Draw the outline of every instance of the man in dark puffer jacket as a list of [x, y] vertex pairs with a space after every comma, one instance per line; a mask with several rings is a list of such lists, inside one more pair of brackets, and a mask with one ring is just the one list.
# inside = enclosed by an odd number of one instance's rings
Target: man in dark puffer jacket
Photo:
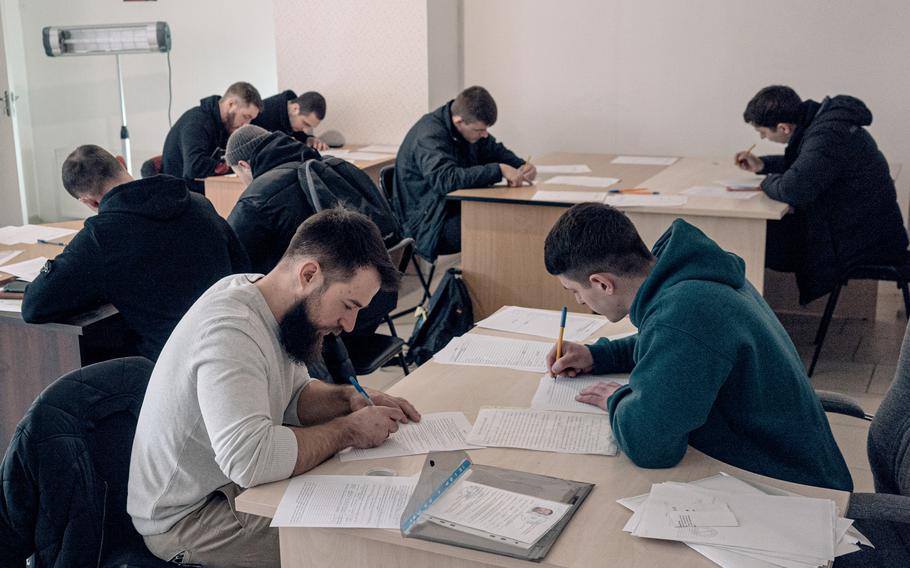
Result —
[[756, 157], [749, 152], [739, 152], [734, 159], [741, 168], [759, 174], [769, 174], [760, 187], [768, 196], [791, 205], [795, 211], [780, 221], [768, 223], [766, 266], [774, 270], [796, 273], [802, 305], [830, 292], [848, 269], [861, 264], [891, 264], [904, 260], [908, 241], [887, 161], [866, 129], [872, 122], [872, 114], [861, 100], [848, 96], [826, 97], [821, 103], [811, 100], [802, 101], [792, 88], [772, 85], [763, 89], [750, 101], [744, 113], [744, 120], [755, 128], [762, 138], [787, 145], [784, 155]]

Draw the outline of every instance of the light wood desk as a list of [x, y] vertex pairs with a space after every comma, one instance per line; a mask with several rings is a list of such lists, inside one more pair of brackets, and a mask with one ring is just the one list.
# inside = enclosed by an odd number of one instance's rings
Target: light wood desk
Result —
[[[246, 187], [246, 186], [235, 174], [223, 176], [213, 176], [204, 179], [206, 196], [212, 203], [220, 216], [227, 218]], [[393, 164], [395, 160], [395, 155], [390, 154], [386, 157], [373, 160], [358, 160], [351, 162], [366, 173], [378, 187], [379, 183], [379, 172], [385, 166]], [[355, 151], [365, 145], [354, 145], [352, 146], [344, 146], [343, 149]]]
[[[638, 468], [623, 454], [615, 456], [574, 455], [513, 449], [489, 448], [468, 451], [474, 462], [593, 483], [597, 485], [541, 564], [415, 539], [404, 539], [397, 530], [285, 528], [279, 531], [282, 567], [361, 566], [380, 568], [431, 566], [438, 568], [490, 566], [508, 567], [671, 566], [679, 568], [715, 566], [714, 564], [681, 543], [636, 538], [620, 530], [632, 514], [614, 500], [648, 492], [652, 483], [667, 481], [692, 481], [724, 471], [744, 478], [761, 481], [808, 496], [831, 498], [843, 512], [849, 494], [773, 480], [730, 467], [691, 448], [681, 463], [672, 469], [650, 470]], [[387, 391], [409, 399], [422, 413], [462, 410], [473, 423], [481, 406], [529, 407], [540, 377], [538, 373], [489, 368], [439, 365], [431, 361], [407, 376]], [[311, 471], [315, 474], [363, 475], [372, 467], [389, 467], [401, 475], [418, 474], [426, 456], [409, 456], [342, 463], [334, 457]], [[288, 482], [280, 481], [247, 490], [235, 500], [240, 511], [272, 518]], [[627, 320], [603, 327], [595, 336], [632, 330]], [[478, 329], [473, 333], [520, 336]]]
[[[470, 189], [453, 192], [448, 198], [462, 201], [462, 267], [465, 281], [473, 298], [475, 317], [480, 320], [505, 305], [519, 305], [539, 308], [560, 309], [564, 304], [574, 311], [585, 311], [544, 267], [543, 252], [546, 235], [561, 214], [573, 204], [565, 203], [530, 201], [536, 191], [583, 191], [587, 188], [542, 183], [552, 175], [540, 175], [534, 187]], [[667, 208], [634, 207], [624, 209], [648, 247], [652, 246], [676, 218], [681, 218], [701, 229], [723, 248], [742, 257], [746, 263], [746, 276], [759, 292], [763, 290], [766, 224], [767, 220], [779, 220], [788, 212], [789, 206], [761, 194], [745, 201], [690, 196], [684, 206]], [[587, 164], [593, 172], [585, 175], [621, 178], [616, 187], [644, 187], [664, 195], [674, 195], [694, 185], [712, 185], [717, 180], [749, 176], [733, 165], [731, 158], [681, 158], [671, 166], [651, 166], [610, 164], [615, 155], [554, 153], [541, 157], [536, 164]]]
[[[17, 424], [36, 397], [44, 388], [63, 374], [95, 362], [127, 354], [124, 342], [124, 324], [116, 309], [109, 304], [62, 322], [36, 325], [25, 323], [18, 312], [0, 312], [0, 448], [5, 449], [11, 439]], [[54, 259], [64, 247], [42, 244], [17, 244], [13, 245], [0, 245], [0, 250], [23, 250], [22, 254], [9, 261], [15, 263], [42, 256]], [[80, 230], [83, 224], [82, 220], [51, 224], [49, 225]], [[68, 242], [76, 235], [72, 234], [53, 241]]]

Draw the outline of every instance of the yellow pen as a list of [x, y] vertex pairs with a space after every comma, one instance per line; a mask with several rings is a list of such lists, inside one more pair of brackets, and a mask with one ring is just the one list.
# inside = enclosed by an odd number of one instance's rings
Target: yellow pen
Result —
[[560, 359], [562, 355], [562, 347], [567, 316], [567, 306], [564, 306], [562, 310], [561, 317], [560, 328], [557, 342], [556, 347], [556, 360]]

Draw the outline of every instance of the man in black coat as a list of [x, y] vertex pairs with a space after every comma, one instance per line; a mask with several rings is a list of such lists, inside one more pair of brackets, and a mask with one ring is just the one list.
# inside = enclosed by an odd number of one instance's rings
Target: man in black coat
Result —
[[272, 132], [282, 132], [320, 151], [328, 150], [328, 146], [321, 140], [314, 135], [314, 129], [324, 120], [326, 112], [326, 100], [320, 93], [313, 91], [306, 92], [298, 97], [293, 90], [286, 90], [263, 100], [263, 108], [260, 114], [250, 123]]
[[518, 157], [495, 139], [487, 130], [498, 120], [496, 103], [486, 89], [475, 85], [463, 91], [454, 100], [423, 116], [409, 131], [399, 149], [395, 167], [394, 205], [406, 235], [415, 239], [418, 253], [431, 261], [441, 254], [451, 254], [461, 251], [460, 202], [446, 202], [446, 195], [458, 189], [490, 187], [505, 178], [510, 186], [519, 186], [536, 178], [536, 168]]
[[766, 246], [766, 267], [796, 274], [801, 304], [806, 304], [830, 292], [845, 272], [858, 264], [899, 262], [906, 254], [908, 239], [888, 163], [865, 127], [872, 123], [872, 114], [861, 100], [845, 95], [826, 97], [821, 103], [811, 100], [802, 101], [793, 89], [785, 86], [770, 86], [759, 91], [747, 106], [743, 119], [757, 130], [761, 138], [788, 145], [784, 154], [758, 157], [747, 151], [736, 153], [735, 162], [743, 169], [759, 174], [768, 174], [760, 187], [768, 196], [791, 205], [795, 212], [778, 222], [769, 222]]
[[67, 192], [99, 214], [86, 220], [84, 227], [55, 259], [48, 262], [38, 277], [27, 287], [22, 307], [22, 319], [33, 324], [57, 321], [108, 303], [114, 305], [140, 340], [137, 350], [154, 362], [178, 321], [201, 294], [223, 276], [249, 271], [249, 261], [245, 251], [228, 224], [220, 217], [206, 198], [188, 191], [183, 179], [162, 175], [135, 181], [112, 155], [98, 146], [86, 145], [78, 148], [68, 156], [62, 167], [63, 184]]
[[199, 193], [204, 193], [204, 184], [200, 179], [211, 176], [227, 174], [229, 169], [222, 159], [228, 137], [232, 132], [256, 118], [263, 108], [263, 102], [257, 90], [250, 83], [238, 82], [231, 85], [221, 97], [213, 95], [200, 100], [200, 105], [186, 111], [171, 128], [165, 140], [162, 156], [162, 173], [185, 179], [189, 188]]

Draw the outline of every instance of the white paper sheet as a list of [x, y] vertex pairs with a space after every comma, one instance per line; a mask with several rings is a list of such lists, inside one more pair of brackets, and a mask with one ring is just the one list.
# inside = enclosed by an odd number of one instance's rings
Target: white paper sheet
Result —
[[765, 178], [762, 176], [751, 176], [747, 177], [733, 178], [715, 181], [715, 183], [726, 188], [728, 187], [735, 190], [739, 190], [758, 189]]
[[507, 539], [513, 544], [524, 544], [526, 549], [535, 543], [561, 519], [572, 506], [567, 504], [517, 493], [465, 480], [461, 480], [449, 489], [424, 513], [429, 516], [444, 521], [443, 526], [489, 538], [493, 535]]
[[378, 528], [397, 529], [407, 503], [417, 484], [417, 477], [303, 475], [291, 479], [270, 526], [275, 527], [327, 527], [350, 528]]
[[478, 447], [467, 443], [466, 439], [471, 430], [471, 424], [461, 411], [423, 414], [419, 423], [411, 422], [399, 425], [398, 431], [394, 433], [380, 446], [368, 449], [354, 449], [338, 454], [341, 461], [349, 461], [411, 455], [424, 454], [433, 451], [445, 451], [465, 449], [472, 449]]
[[22, 280], [30, 282], [34, 280], [40, 273], [43, 267], [48, 260], [46, 257], [38, 257], [33, 259], [17, 263], [0, 266], [0, 271], [17, 277]]
[[590, 173], [591, 169], [585, 164], [548, 165], [535, 165], [538, 174], [575, 174]]
[[646, 165], [663, 165], [667, 166], [673, 164], [679, 159], [675, 157], [639, 156], [618, 156], [611, 161], [612, 164]]
[[546, 355], [555, 343], [521, 340], [470, 333], [452, 339], [447, 346], [434, 355], [434, 360], [439, 363], [446, 364], [496, 367], [539, 372], [546, 372]]
[[73, 234], [77, 231], [71, 229], [38, 225], [27, 224], [22, 226], [7, 226], [0, 228], [0, 244], [8, 245], [23, 244], [35, 244], [38, 239], [52, 240]]
[[553, 191], [537, 190], [530, 200], [534, 201], [561, 202], [570, 203], [578, 203], [591, 202], [602, 203], [606, 193], [598, 191]]
[[333, 156], [350, 162], [359, 161], [367, 161], [383, 159], [387, 159], [391, 157], [390, 154], [382, 153], [355, 151], [344, 151], [340, 152], [336, 150], [328, 150], [322, 153], [325, 156]]
[[603, 203], [616, 207], [679, 207], [686, 204], [688, 198], [683, 195], [653, 195], [644, 194], [640, 195], [632, 194], [608, 194], [604, 199]]
[[761, 192], [753, 191], [730, 191], [722, 186], [693, 186], [681, 192], [681, 194], [692, 196], [702, 196], [720, 199], [741, 200], [747, 200], [758, 196]]
[[398, 145], [393, 145], [373, 144], [358, 149], [357, 152], [368, 153], [391, 154], [397, 154], [399, 147]]
[[23, 252], [22, 250], [8, 250], [4, 251], [0, 251], [0, 266], [5, 264]]
[[[561, 313], [551, 310], [536, 309], [513, 306], [508, 307], [476, 323], [477, 327], [550, 338], [555, 341], [558, 337]], [[601, 316], [589, 316], [568, 313], [567, 318], [564, 339], [568, 341], [580, 341], [586, 339], [608, 322]]]
[[534, 409], [482, 408], [467, 440], [471, 443], [485, 446], [518, 448], [563, 453], [614, 455], [619, 451], [613, 437], [609, 417], [582, 413], [544, 411]]
[[4, 299], [0, 299], [0, 311], [9, 312], [21, 313], [22, 307], [22, 300]]
[[531, 408], [538, 410], [573, 412], [601, 415], [606, 415], [607, 411], [596, 406], [576, 401], [575, 397], [584, 389], [600, 382], [610, 383], [615, 382], [621, 385], [629, 384], [628, 375], [580, 375], [574, 378], [566, 377], [555, 378], [545, 374], [540, 379], [539, 384], [531, 403]]
[[548, 179], [543, 183], [548, 184], [554, 184], [602, 188], [607, 188], [621, 181], [620, 178], [603, 177], [583, 176], [560, 175]]

